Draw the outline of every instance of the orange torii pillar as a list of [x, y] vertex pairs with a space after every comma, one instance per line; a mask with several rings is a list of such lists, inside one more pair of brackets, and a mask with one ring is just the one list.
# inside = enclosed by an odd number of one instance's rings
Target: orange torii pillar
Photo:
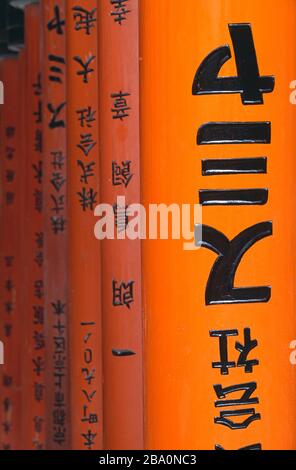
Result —
[[72, 449], [96, 450], [102, 448], [103, 428], [102, 403], [102, 360], [101, 337], [100, 246], [93, 233], [94, 221], [93, 212], [99, 201], [99, 153], [98, 130], [98, 67], [97, 38], [98, 31], [97, 10], [97, 2], [93, 0], [88, 2], [73, 0], [68, 0], [66, 8], [67, 51], [67, 139], [68, 185], [67, 189], [68, 199], [68, 229], [69, 235], [68, 258], [69, 349], [70, 362], [71, 440]]
[[20, 414], [18, 418], [19, 434], [20, 436], [19, 449], [24, 449], [24, 444], [22, 438], [22, 429], [24, 406], [23, 408], [22, 396], [23, 390], [22, 355], [23, 351], [22, 346], [25, 340], [22, 328], [23, 323], [26, 319], [26, 315], [23, 301], [25, 293], [27, 289], [26, 284], [27, 279], [26, 262], [26, 254], [24, 249], [25, 241], [23, 236], [26, 222], [26, 203], [27, 185], [26, 176], [27, 154], [26, 126], [27, 114], [26, 104], [27, 88], [26, 74], [27, 66], [27, 53], [24, 47], [19, 53], [19, 71], [21, 79], [20, 83], [18, 108], [20, 127], [20, 142], [21, 156], [19, 164], [19, 177], [18, 181], [19, 201], [19, 213], [18, 218], [19, 228], [18, 251], [19, 249], [19, 264], [18, 268], [19, 274], [19, 288], [18, 301], [20, 305], [18, 325], [20, 333], [19, 333], [17, 349], [18, 350], [19, 366], [20, 408]]
[[20, 296], [20, 273], [19, 228], [20, 190], [22, 148], [21, 143], [21, 115], [16, 111], [21, 109], [21, 89], [23, 74], [22, 63], [19, 58], [4, 58], [0, 63], [0, 78], [4, 86], [4, 105], [1, 104], [1, 219], [0, 253], [1, 279], [1, 323], [0, 338], [4, 345], [4, 365], [0, 365], [1, 375], [1, 441], [0, 445], [2, 450], [18, 450], [21, 445], [20, 422], [21, 418], [20, 383], [21, 376], [20, 371], [20, 358], [19, 343], [23, 339], [21, 328], [22, 316], [22, 308]]
[[45, 449], [45, 346], [44, 323], [44, 283], [43, 270], [44, 248], [43, 211], [42, 199], [43, 195], [43, 165], [42, 142], [42, 96], [43, 88], [41, 72], [40, 30], [41, 14], [40, 5], [33, 3], [26, 6], [25, 11], [25, 31], [26, 69], [25, 78], [26, 82], [25, 107], [25, 135], [26, 141], [22, 179], [25, 183], [25, 187], [23, 215], [22, 238], [23, 282], [27, 286], [23, 289], [22, 296], [23, 319], [22, 324], [22, 414], [22, 447], [26, 449]]
[[146, 240], [143, 244], [143, 289], [145, 300], [146, 447], [154, 449], [295, 449], [295, 403], [296, 375], [289, 359], [289, 344], [296, 338], [294, 269], [295, 263], [295, 110], [289, 99], [289, 84], [296, 76], [295, 20], [296, 4], [290, 0], [283, 2], [280, 9], [271, 1], [192, 0], [161, 2], [157, 0], [141, 0], [141, 171], [143, 202], [147, 205], [151, 202], [201, 204], [203, 224], [195, 226], [195, 250], [184, 250], [183, 239], [163, 241]]
[[68, 319], [69, 311], [67, 301], [67, 253], [68, 231], [67, 196], [66, 97], [66, 35], [65, 0], [43, 0], [42, 5], [42, 25], [43, 43], [42, 47], [43, 65], [43, 150], [44, 159], [43, 170], [43, 192], [45, 245], [44, 249], [45, 301], [46, 357], [46, 449], [56, 450], [69, 449], [70, 443], [69, 365], [68, 348]]
[[[141, 248], [140, 239], [128, 239], [127, 232], [130, 227], [130, 216], [137, 216], [136, 206], [132, 215], [132, 205], [140, 203], [140, 144], [139, 121], [139, 8], [137, 0], [130, 0], [123, 2], [100, 0], [99, 5], [99, 54], [100, 60], [99, 91], [101, 169], [101, 202], [108, 205], [114, 213], [108, 214], [112, 224], [112, 214], [115, 220], [112, 227], [114, 231], [115, 239], [102, 240], [102, 274], [104, 397], [104, 447], [108, 449], [143, 449], [144, 428], [143, 405], [144, 401], [143, 380], [143, 352], [141, 278]], [[105, 217], [104, 211], [100, 210], [94, 214]]]

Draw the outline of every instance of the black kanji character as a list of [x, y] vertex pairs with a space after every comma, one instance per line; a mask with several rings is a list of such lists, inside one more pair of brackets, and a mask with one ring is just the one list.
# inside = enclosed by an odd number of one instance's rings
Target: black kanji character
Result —
[[12, 183], [14, 181], [15, 175], [15, 171], [11, 169], [7, 169], [6, 172], [6, 180], [8, 183]]
[[52, 65], [50, 65], [49, 81], [61, 84], [63, 83], [63, 79], [62, 79], [64, 74], [63, 69], [61, 66], [65, 66], [65, 58], [61, 56], [58, 56], [51, 54], [48, 57], [50, 63], [55, 63]]
[[53, 310], [54, 314], [58, 316], [63, 315], [65, 314], [66, 304], [67, 303], [64, 303], [59, 299], [54, 302], [51, 303]]
[[44, 285], [43, 280], [35, 280], [34, 283], [34, 296], [39, 299], [43, 298], [44, 294], [43, 289]]
[[6, 154], [6, 159], [8, 160], [12, 160], [14, 158], [15, 148], [8, 146], [7, 146], [5, 150]]
[[76, 6], [72, 8], [73, 12], [74, 12], [73, 17], [75, 21], [75, 30], [77, 31], [84, 30], [86, 35], [90, 35], [91, 33], [91, 29], [95, 27], [95, 23], [97, 19], [95, 15], [97, 9], [95, 8], [89, 11], [84, 8], [80, 6]]
[[[248, 383], [240, 384], [223, 388], [222, 385], [214, 385], [214, 389], [218, 398], [221, 399], [215, 402], [215, 407], [221, 408], [222, 407], [232, 407], [238, 405], [249, 405], [258, 404], [259, 400], [257, 397], [251, 398], [251, 396], [257, 388], [256, 382], [252, 382]], [[253, 421], [261, 419], [261, 415], [255, 412], [255, 408], [245, 408], [247, 409], [242, 409], [226, 411], [220, 411], [220, 417], [215, 417], [214, 423], [226, 426], [233, 430], [242, 429], [246, 429]], [[225, 400], [225, 398], [228, 394], [237, 392], [239, 391], [244, 391], [242, 397], [238, 399], [237, 398], [230, 400]], [[237, 423], [230, 419], [235, 416], [249, 416], [243, 422]]]
[[38, 377], [40, 377], [42, 373], [45, 369], [45, 362], [43, 358], [39, 356], [38, 355], [35, 359], [34, 357], [32, 361], [34, 365], [35, 366], [34, 371]]
[[82, 391], [86, 398], [89, 403], [92, 403], [92, 401], [97, 392], [95, 389], [94, 391], [90, 393], [86, 390], [82, 390]]
[[82, 151], [86, 157], [87, 157], [96, 144], [92, 137], [92, 134], [88, 133], [89, 134], [81, 134], [81, 139], [79, 144], [77, 144], [77, 147], [82, 150]]
[[37, 80], [36, 81], [32, 86], [34, 90], [34, 94], [37, 96], [40, 96], [42, 93], [42, 87], [41, 76], [40, 72], [37, 76]]
[[33, 194], [35, 201], [35, 210], [40, 213], [42, 212], [43, 206], [43, 194], [41, 190], [35, 189], [34, 193]]
[[115, 186], [121, 185], [123, 184], [126, 188], [134, 175], [131, 172], [131, 162], [132, 161], [128, 160], [127, 161], [123, 161], [122, 160], [121, 165], [114, 161], [112, 161], [112, 184]]
[[250, 328], [245, 328], [244, 331], [244, 345], [243, 345], [238, 342], [237, 341], [235, 347], [240, 353], [239, 358], [237, 364], [238, 367], [244, 367], [245, 369], [245, 373], [252, 373], [253, 371], [253, 367], [257, 365], [259, 365], [259, 360], [255, 359], [249, 360], [247, 359], [248, 355], [253, 349], [257, 347], [259, 341], [255, 340], [251, 340], [251, 332]]
[[8, 388], [12, 386], [13, 382], [13, 377], [10, 376], [6, 374], [3, 374], [2, 382], [4, 387], [8, 387]]
[[36, 129], [35, 132], [35, 150], [40, 153], [42, 153], [43, 147], [43, 133], [41, 129]]
[[54, 204], [54, 205], [51, 209], [51, 211], [55, 212], [57, 215], [65, 209], [65, 204], [64, 200], [65, 196], [64, 195], [60, 195], [56, 196], [55, 195], [51, 195], [51, 198]]
[[82, 68], [82, 70], [79, 70], [75, 73], [79, 76], [82, 76], [83, 78], [83, 83], [87, 84], [88, 82], [88, 75], [94, 72], [94, 68], [91, 68], [90, 65], [92, 62], [96, 57], [92, 55], [89, 55], [85, 62], [83, 62], [82, 58], [78, 56], [73, 57], [73, 61], [74, 59]]
[[14, 286], [13, 280], [11, 279], [7, 279], [5, 282], [5, 289], [9, 292], [11, 292], [13, 290]]
[[44, 420], [44, 418], [37, 416], [35, 416], [34, 419], [34, 428], [36, 433], [41, 433], [42, 431], [42, 427]]
[[6, 203], [8, 205], [13, 205], [15, 200], [15, 195], [12, 191], [8, 191], [5, 193]]
[[37, 111], [34, 111], [32, 115], [36, 117], [35, 122], [37, 124], [41, 124], [42, 122], [42, 104], [41, 100], [38, 100], [38, 107]]
[[65, 20], [62, 20], [60, 14], [60, 9], [58, 5], [57, 4], [54, 8], [54, 18], [51, 20], [49, 22], [47, 26], [49, 31], [56, 30], [57, 34], [62, 35], [64, 34], [63, 29], [63, 28], [65, 25]]
[[65, 158], [62, 151], [53, 151], [55, 152], [51, 152], [51, 154], [53, 157], [51, 164], [53, 167], [55, 171], [60, 170], [63, 168], [65, 160]]
[[11, 314], [13, 312], [14, 306], [13, 302], [9, 301], [8, 301], [4, 303], [5, 310], [7, 314]]
[[35, 240], [37, 247], [41, 249], [42, 247], [43, 249], [44, 243], [44, 233], [42, 232], [36, 232], [35, 235]]
[[79, 165], [83, 172], [80, 178], [80, 181], [83, 183], [88, 184], [88, 178], [93, 177], [94, 175], [93, 167], [95, 164], [95, 162], [83, 163], [82, 161], [78, 160], [77, 163]]
[[11, 126], [7, 126], [9, 127], [6, 127], [5, 132], [7, 138], [13, 138], [15, 135], [15, 131], [16, 131], [15, 127]]
[[42, 183], [43, 169], [43, 165], [42, 161], [39, 160], [38, 163], [32, 165], [34, 172], [35, 173], [34, 177], [37, 181], [39, 185], [40, 184]]
[[83, 367], [82, 372], [84, 376], [84, 380], [90, 385], [92, 384], [92, 380], [95, 380], [95, 375], [96, 369], [94, 368], [92, 369], [84, 368]]
[[98, 202], [96, 201], [97, 193], [92, 188], [88, 189], [87, 189], [83, 187], [81, 191], [76, 194], [79, 196], [79, 201], [84, 212], [88, 209], [92, 211], [94, 209], [94, 205]]
[[[232, 303], [268, 302], [271, 296], [271, 287], [266, 286], [234, 288], [234, 280], [235, 274], [244, 254], [249, 251], [252, 246], [259, 241], [272, 235], [272, 222], [267, 221], [256, 224], [244, 230], [230, 240], [221, 232], [210, 226], [197, 224], [195, 226], [195, 242], [196, 246], [203, 246], [213, 251], [218, 255], [211, 270], [207, 284], [206, 293], [206, 305]], [[202, 229], [202, 240], [200, 240], [200, 232]]]
[[82, 435], [85, 439], [84, 445], [90, 450], [92, 449], [92, 448], [95, 444], [95, 439], [97, 435], [97, 433], [93, 433], [90, 429], [88, 432], [89, 433], [83, 433]]
[[49, 123], [49, 129], [62, 128], [60, 127], [65, 128], [65, 123], [64, 119], [58, 119], [59, 115], [65, 106], [66, 104], [66, 102], [64, 102], [62, 103], [56, 107], [55, 107], [50, 103], [47, 105], [48, 109], [52, 115], [51, 119]]
[[5, 266], [8, 267], [12, 267], [13, 265], [14, 260], [14, 256], [5, 256], [4, 258]]
[[54, 172], [50, 181], [53, 186], [58, 193], [64, 184], [66, 180], [62, 174], [58, 172]]
[[251, 360], [247, 360], [248, 355], [258, 344], [257, 340], [251, 340], [251, 333], [249, 328], [244, 328], [244, 346], [237, 341], [235, 345], [235, 349], [240, 352], [240, 354], [237, 362], [228, 360], [228, 338], [232, 336], [238, 336], [238, 330], [220, 330], [210, 331], [210, 336], [219, 338], [220, 361], [211, 363], [213, 368], [219, 368], [222, 375], [228, 375], [229, 371], [228, 369], [236, 367], [244, 367], [246, 373], [251, 373], [254, 366], [259, 364], [259, 361], [256, 359]]
[[43, 325], [44, 323], [44, 307], [42, 306], [35, 306], [34, 304], [33, 309], [34, 326], [35, 325]]
[[87, 414], [88, 407], [86, 406], [84, 406], [84, 414], [82, 419], [80, 420], [83, 422], [88, 422], [90, 424], [94, 424], [98, 423], [98, 415], [93, 413], [91, 413]]
[[5, 413], [8, 413], [10, 410], [12, 406], [12, 402], [10, 398], [6, 397], [3, 402], [3, 408]]
[[4, 334], [6, 338], [7, 338], [11, 337], [12, 329], [12, 325], [7, 323], [5, 323], [4, 326]]
[[113, 306], [117, 307], [118, 306], [125, 306], [130, 309], [131, 304], [134, 302], [134, 287], [135, 281], [122, 282], [118, 283], [118, 282], [114, 280], [112, 281], [113, 299]]
[[35, 257], [34, 260], [39, 267], [42, 267], [44, 259], [44, 257], [43, 252], [39, 251], [41, 252], [37, 252]]
[[192, 91], [192, 95], [231, 93], [240, 93], [243, 105], [250, 105], [263, 104], [263, 93], [269, 93], [273, 91], [275, 81], [273, 76], [260, 76], [251, 26], [250, 24], [242, 23], [228, 25], [234, 49], [238, 77], [218, 77], [221, 68], [231, 57], [230, 47], [228, 45], [220, 47], [211, 52], [202, 62], [197, 71], [193, 82]]
[[37, 350], [39, 350], [44, 349], [45, 345], [45, 338], [43, 333], [39, 331], [34, 331], [33, 339], [35, 343], [34, 349]]
[[96, 113], [96, 110], [92, 110], [91, 106], [86, 107], [88, 108], [84, 108], [75, 112], [78, 114], [78, 120], [80, 121], [80, 125], [81, 127], [85, 127], [85, 125], [90, 128], [91, 127], [92, 127], [91, 123], [97, 120], [94, 117]]
[[44, 395], [45, 385], [40, 383], [35, 382], [34, 385], [34, 396], [36, 401], [38, 402], [42, 402], [44, 399]]
[[127, 2], [130, 0], [110, 0], [111, 5], [114, 6], [114, 11], [111, 12], [111, 16], [114, 17], [114, 21], [120, 25], [122, 25], [123, 21], [127, 20], [127, 15], [132, 11], [127, 9]]
[[128, 111], [132, 108], [128, 107], [126, 97], [130, 96], [130, 94], [128, 93], [123, 93], [121, 90], [117, 93], [111, 94], [111, 97], [114, 101], [113, 106], [114, 106], [111, 110], [113, 114], [113, 119], [119, 119], [122, 121], [127, 117], [129, 116]]
[[88, 348], [84, 350], [84, 360], [86, 364], [90, 364], [92, 361], [93, 355], [92, 350]]

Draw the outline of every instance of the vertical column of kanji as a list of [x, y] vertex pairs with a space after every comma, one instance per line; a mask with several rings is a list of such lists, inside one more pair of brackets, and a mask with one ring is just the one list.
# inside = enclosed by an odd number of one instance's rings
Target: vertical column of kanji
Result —
[[[289, 100], [289, 83], [296, 73], [295, 38], [296, 3], [286, 1], [279, 16], [277, 6], [267, 0], [242, 2], [224, 0], [222, 9], [217, 9], [217, 0], [184, 0], [181, 10], [179, 1], [162, 2], [141, 0], [141, 23], [143, 33], [141, 43], [141, 74], [142, 134], [141, 175], [146, 183], [143, 187], [143, 203], [154, 201], [199, 204], [203, 209], [202, 224], [196, 222], [193, 249], [181, 239], [162, 242], [147, 241], [143, 245], [143, 263], [146, 323], [146, 446], [151, 448], [244, 449], [295, 449], [295, 372], [289, 360], [288, 346], [296, 334], [295, 317], [295, 167], [295, 111]], [[182, 224], [193, 232], [193, 228], [182, 209]], [[279, 415], [286, 428], [278, 425]]]
[[41, 12], [39, 4], [29, 4], [25, 10], [25, 41], [27, 53], [26, 92], [26, 143], [26, 180], [24, 237], [25, 241], [24, 263], [26, 270], [26, 289], [23, 306], [24, 310], [23, 329], [25, 340], [22, 362], [22, 396], [23, 404], [22, 445], [28, 449], [44, 449], [45, 437], [45, 399], [44, 395], [45, 379], [45, 345], [43, 313], [44, 309], [44, 287], [43, 270], [44, 248], [43, 213], [43, 193], [42, 188], [43, 166], [42, 143], [42, 84], [40, 54], [40, 32]]
[[20, 68], [19, 72], [21, 79], [19, 92], [20, 98], [18, 110], [20, 123], [20, 152], [18, 188], [19, 194], [19, 209], [18, 226], [19, 238], [18, 242], [19, 250], [19, 295], [18, 297], [20, 305], [19, 323], [20, 327], [19, 345], [18, 346], [20, 357], [20, 395], [21, 411], [19, 428], [20, 430], [20, 449], [24, 449], [25, 445], [22, 440], [23, 413], [25, 412], [23, 401], [24, 386], [22, 368], [24, 347], [26, 343], [26, 339], [27, 329], [23, 327], [27, 319], [26, 315], [25, 300], [27, 289], [27, 257], [26, 226], [26, 206], [27, 184], [27, 142], [26, 138], [27, 122], [28, 117], [26, 108], [27, 104], [27, 79], [26, 81], [28, 63], [26, 47], [19, 52], [19, 58]]
[[[100, 95], [100, 147], [102, 152], [101, 165], [101, 200], [111, 206], [111, 217], [114, 213], [115, 224], [110, 229], [116, 232], [115, 240], [104, 240], [102, 254], [103, 283], [102, 292], [103, 297], [104, 379], [104, 446], [110, 449], [143, 449], [143, 394], [142, 371], [142, 327], [141, 304], [141, 269], [140, 240], [133, 236], [129, 238], [130, 220], [137, 212], [133, 204], [139, 203], [140, 195], [139, 160], [139, 45], [138, 0], [101, 0], [99, 4], [99, 33], [100, 71], [99, 83]], [[96, 236], [100, 238], [101, 219], [96, 226]], [[97, 210], [95, 215], [104, 216], [104, 212]]]
[[99, 449], [102, 445], [102, 374], [100, 268], [100, 246], [94, 235], [94, 222], [93, 211], [98, 202], [99, 186], [98, 106], [97, 7], [97, 2], [93, 0], [88, 1], [70, 0], [67, 4], [67, 72], [68, 158], [68, 203], [69, 225], [69, 314], [70, 347], [69, 352], [71, 360], [71, 425], [72, 449]]
[[19, 261], [18, 238], [19, 231], [18, 221], [19, 199], [18, 187], [20, 154], [19, 139], [19, 90], [21, 78], [19, 67], [19, 61], [15, 58], [9, 58], [2, 61], [3, 80], [5, 91], [5, 103], [2, 110], [2, 126], [1, 137], [3, 154], [1, 167], [2, 211], [1, 240], [1, 288], [2, 294], [1, 305], [2, 317], [0, 338], [4, 343], [5, 361], [2, 370], [2, 394], [1, 398], [2, 418], [1, 425], [2, 429], [1, 442], [2, 449], [18, 449], [20, 445], [20, 391], [19, 336], [20, 332], [19, 315], [20, 311], [19, 296], [19, 278], [18, 274]]
[[68, 314], [67, 301], [67, 214], [66, 185], [67, 175], [66, 146], [66, 55], [65, 0], [45, 0], [42, 4], [43, 48], [44, 65], [43, 70], [43, 78], [44, 90], [43, 97], [44, 109], [43, 132], [43, 150], [44, 160], [43, 173], [45, 248], [44, 268], [45, 272], [45, 295], [46, 361], [46, 447], [50, 449], [69, 449], [70, 430], [69, 416], [68, 338], [67, 329], [67, 318]]

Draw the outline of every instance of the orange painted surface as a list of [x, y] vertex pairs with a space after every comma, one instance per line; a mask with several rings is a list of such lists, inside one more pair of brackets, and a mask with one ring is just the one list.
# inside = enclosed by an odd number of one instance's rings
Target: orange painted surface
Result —
[[68, 228], [70, 236], [68, 250], [68, 291], [69, 313], [69, 349], [71, 382], [70, 387], [71, 413], [71, 446], [75, 449], [95, 450], [102, 448], [103, 419], [102, 404], [102, 364], [101, 331], [100, 246], [93, 234], [94, 219], [93, 212], [99, 201], [99, 153], [98, 130], [98, 85], [97, 81], [98, 71], [97, 42], [97, 2], [93, 0], [86, 3], [68, 0], [66, 10], [67, 32], [67, 113], [68, 123], [67, 132], [68, 148]]
[[[102, 240], [102, 271], [104, 379], [104, 449], [143, 449], [143, 380], [141, 272], [140, 240], [126, 240]], [[101, 153], [101, 201], [114, 206], [117, 222], [113, 225], [116, 232], [118, 227], [122, 236], [126, 227], [120, 221], [124, 204], [128, 206], [140, 202], [139, 121], [139, 32], [138, 1], [132, 0], [117, 8], [107, 0], [101, 0], [99, 4], [99, 55], [101, 64], [99, 78], [100, 143]], [[125, 197], [125, 202], [116, 201], [118, 196]]]
[[[26, 217], [26, 191], [27, 193], [26, 182], [27, 148], [26, 123], [27, 118], [26, 105], [26, 98], [27, 90], [26, 73], [27, 53], [24, 47], [20, 52], [18, 57], [19, 65], [19, 74], [22, 78], [20, 82], [18, 108], [19, 112], [20, 138], [21, 157], [19, 163], [19, 176], [18, 180], [19, 202], [19, 214], [18, 218], [19, 230], [18, 244], [19, 256], [19, 293], [18, 297], [20, 306], [19, 317], [19, 325], [23, 325], [23, 322], [26, 321], [26, 310], [24, 307], [24, 296], [26, 291], [27, 267], [26, 262], [25, 237], [23, 236]], [[20, 377], [19, 382], [20, 386], [19, 395], [20, 404], [19, 427], [19, 433], [20, 437], [18, 449], [25, 449], [22, 440], [22, 425], [24, 409], [22, 399], [23, 388], [22, 357], [23, 350], [21, 344], [24, 340], [22, 336], [22, 329], [20, 329], [18, 352], [19, 356], [19, 373]]]
[[[43, 146], [44, 162], [43, 166], [44, 218], [45, 245], [44, 250], [45, 298], [46, 358], [46, 439], [47, 448], [54, 450], [70, 449], [70, 425], [68, 360], [68, 335], [67, 274], [67, 164], [66, 119], [66, 27], [64, 23], [65, 19], [65, 0], [47, 0], [42, 3], [42, 26], [43, 34], [42, 57], [44, 91], [43, 96], [44, 109], [43, 130]], [[61, 22], [58, 26], [58, 16]]]
[[20, 116], [14, 112], [19, 102], [21, 82], [21, 65], [19, 60], [15, 58], [7, 58], [1, 62], [1, 79], [4, 83], [5, 93], [5, 104], [1, 106], [1, 199], [2, 203], [1, 216], [1, 245], [0, 249], [1, 265], [1, 339], [4, 344], [4, 364], [1, 368], [1, 448], [8, 450], [18, 449], [21, 444], [20, 428], [21, 418], [20, 387], [20, 352], [18, 346], [21, 338], [20, 317], [21, 313], [20, 290], [19, 227], [18, 223], [20, 202], [19, 184], [21, 176], [20, 170], [21, 154], [21, 126]]
[[[273, 221], [273, 235], [258, 242], [243, 257], [235, 277], [235, 286], [272, 286], [271, 299], [265, 303], [205, 306], [205, 289], [209, 274], [217, 255], [205, 248], [195, 251], [183, 251], [183, 240], [143, 242], [143, 289], [145, 314], [146, 448], [213, 449], [218, 443], [228, 450], [260, 442], [263, 449], [295, 449], [295, 372], [289, 361], [289, 344], [295, 337], [295, 194], [294, 185], [295, 163], [294, 153], [296, 116], [295, 109], [289, 102], [289, 84], [296, 76], [295, 36], [296, 24], [296, 4], [288, 0], [280, 10], [271, 2], [250, 0], [245, 2], [204, 0], [164, 1], [141, 0], [141, 132], [142, 158], [141, 162], [142, 198], [144, 203], [198, 203], [198, 190], [204, 189], [269, 188], [268, 204], [260, 206], [216, 206], [203, 208], [203, 223], [215, 227], [231, 239], [246, 227], [265, 221]], [[207, 55], [217, 47], [230, 43], [232, 58], [222, 66], [220, 76], [236, 76], [237, 72], [228, 27], [228, 23], [251, 23], [260, 74], [275, 76], [275, 89], [271, 94], [264, 94], [264, 105], [243, 106], [239, 94], [192, 96], [191, 89], [196, 70]], [[261, 415], [261, 420], [254, 421], [247, 429], [235, 430], [213, 423], [221, 410], [213, 405], [217, 397], [213, 388], [214, 384], [232, 385], [255, 380], [258, 388], [252, 396], [260, 399], [254, 407]], [[200, 125], [213, 121], [271, 121], [271, 144], [196, 146], [196, 135]], [[247, 327], [251, 328], [252, 339], [258, 339], [258, 347], [250, 352], [249, 359], [258, 359], [259, 363], [249, 375], [236, 366], [224, 377], [211, 363], [219, 360], [218, 339], [209, 337], [209, 330], [238, 329], [239, 337], [229, 339], [229, 357], [235, 361], [234, 339], [243, 342], [242, 330]], [[267, 156], [267, 174], [232, 175], [205, 177], [201, 175], [201, 159], [237, 158]]]
[[23, 230], [22, 238], [23, 266], [23, 280], [26, 286], [23, 292], [22, 303], [24, 311], [22, 327], [23, 336], [22, 347], [22, 403], [23, 407], [22, 428], [22, 448], [27, 449], [43, 449], [45, 442], [45, 402], [44, 398], [45, 376], [45, 347], [44, 324], [42, 317], [44, 310], [44, 279], [43, 272], [44, 242], [42, 196], [43, 189], [42, 184], [43, 159], [42, 150], [42, 84], [39, 43], [40, 27], [40, 8], [36, 3], [26, 6], [25, 13], [26, 31], [25, 44], [27, 56], [31, 61], [27, 63], [25, 76], [26, 84], [25, 104], [26, 116], [25, 126], [26, 142], [25, 163], [22, 177], [25, 182]]

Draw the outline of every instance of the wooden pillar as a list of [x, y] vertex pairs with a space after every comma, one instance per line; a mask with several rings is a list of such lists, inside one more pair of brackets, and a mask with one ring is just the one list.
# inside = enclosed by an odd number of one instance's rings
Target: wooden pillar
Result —
[[43, 104], [42, 97], [43, 89], [40, 50], [40, 20], [40, 5], [33, 3], [25, 7], [25, 43], [27, 58], [26, 75], [25, 73], [26, 87], [25, 123], [26, 145], [24, 159], [25, 163], [22, 177], [25, 183], [22, 245], [23, 261], [23, 275], [22, 280], [26, 286], [23, 290], [22, 302], [23, 308], [23, 340], [21, 344], [22, 352], [22, 446], [26, 449], [43, 449], [45, 444], [45, 346], [44, 323], [44, 275], [43, 271], [44, 249], [43, 204], [43, 157], [42, 146]]
[[4, 365], [1, 365], [1, 449], [6, 450], [17, 450], [21, 444], [20, 426], [21, 422], [20, 379], [20, 352], [18, 347], [22, 339], [20, 285], [19, 219], [20, 199], [19, 183], [21, 178], [20, 165], [22, 156], [21, 137], [21, 116], [14, 111], [20, 107], [21, 74], [22, 70], [19, 59], [14, 56], [1, 61], [0, 69], [5, 92], [4, 96], [5, 104], [1, 106], [1, 228], [1, 241], [0, 251], [1, 273], [1, 340], [4, 344]]
[[141, 178], [143, 182], [143, 201], [147, 206], [150, 202], [202, 204], [202, 226], [195, 229], [197, 250], [185, 251], [182, 239], [163, 241], [148, 240], [143, 243], [143, 289], [145, 300], [146, 447], [154, 449], [236, 449], [248, 447], [259, 449], [295, 449], [295, 373], [289, 359], [289, 344], [296, 336], [294, 297], [295, 233], [294, 181], [295, 111], [289, 100], [289, 83], [295, 78], [296, 66], [295, 43], [296, 3], [288, 0], [279, 8], [267, 0], [239, 2], [231, 0], [220, 2], [213, 0], [156, 1], [142, 0], [141, 5]]
[[98, 60], [97, 45], [98, 23], [97, 2], [93, 0], [88, 2], [69, 0], [66, 6], [67, 42], [67, 119], [68, 203], [68, 225], [69, 235], [68, 258], [68, 284], [69, 322], [69, 347], [71, 383], [70, 388], [71, 412], [71, 442], [74, 449], [96, 450], [102, 448], [103, 419], [102, 406], [102, 360], [101, 337], [101, 301], [100, 246], [93, 233], [94, 221], [93, 212], [99, 201], [99, 153], [98, 130]]
[[[113, 208], [115, 219], [114, 227], [115, 239], [104, 239], [102, 243], [103, 317], [104, 385], [105, 449], [143, 449], [143, 382], [141, 268], [140, 239], [131, 240], [127, 234], [131, 218], [136, 217], [136, 212], [131, 205], [140, 203], [139, 108], [139, 13], [137, 0], [129, 0], [122, 2], [103, 0], [99, 2], [99, 55], [100, 59], [99, 90], [101, 165], [101, 201]], [[105, 214], [99, 209], [95, 214], [104, 218]]]
[[44, 162], [43, 171], [44, 208], [45, 256], [44, 264], [45, 282], [46, 368], [46, 444], [48, 449], [56, 450], [61, 449], [69, 449], [70, 445], [69, 363], [68, 350], [68, 319], [69, 311], [67, 299], [67, 283], [68, 279], [67, 264], [68, 225], [67, 202], [67, 147], [66, 134], [67, 130], [66, 115], [66, 24], [65, 0], [46, 0], [42, 3], [43, 59], [43, 77], [44, 91], [43, 95], [44, 109], [43, 132], [43, 146]]

